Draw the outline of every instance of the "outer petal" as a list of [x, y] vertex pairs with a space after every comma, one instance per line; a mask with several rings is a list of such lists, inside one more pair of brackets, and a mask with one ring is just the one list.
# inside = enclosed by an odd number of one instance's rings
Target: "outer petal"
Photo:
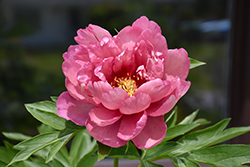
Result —
[[146, 124], [147, 120], [147, 116], [145, 111], [140, 113], [131, 115], [125, 115], [122, 117], [120, 126], [119, 131], [117, 135], [120, 138], [124, 140], [130, 140], [134, 138], [134, 137], [140, 133]]
[[59, 116], [68, 120], [70, 120], [79, 125], [84, 126], [86, 121], [88, 118], [89, 117], [88, 114], [90, 110], [96, 107], [95, 105], [85, 103], [81, 101], [79, 101], [71, 97], [68, 92], [63, 92], [59, 97], [56, 104], [58, 108], [57, 112]]
[[166, 134], [167, 127], [164, 121], [164, 117], [162, 116], [156, 117], [152, 117], [148, 116], [147, 122], [145, 126], [141, 132], [133, 139], [132, 140], [136, 147], [140, 149], [147, 149], [155, 146], [161, 142], [164, 138]]
[[153, 116], [160, 116], [170, 111], [175, 105], [182, 96], [186, 93], [189, 88], [191, 83], [189, 81], [181, 80], [178, 84], [176, 88], [166, 97], [159, 101], [151, 104], [149, 108], [146, 109], [148, 115]]
[[168, 96], [157, 102], [151, 104], [149, 108], [146, 109], [148, 115], [151, 116], [159, 116], [163, 115], [171, 110], [177, 102], [177, 100], [175, 96], [173, 95], [169, 95], [171, 96]]
[[69, 94], [74, 98], [78, 100], [85, 100], [85, 98], [82, 93], [81, 90], [80, 86], [76, 85], [75, 85], [71, 82], [70, 81], [67, 77], [65, 80], [65, 84]]
[[78, 70], [81, 68], [81, 65], [77, 63], [73, 60], [68, 60], [64, 61], [62, 65], [62, 69], [64, 74], [70, 81], [71, 82], [75, 85], [77, 85], [78, 84], [77, 77]]
[[120, 107], [120, 103], [128, 98], [129, 98], [129, 96], [126, 91], [120, 88], [117, 87], [111, 90], [107, 93], [103, 93], [101, 99], [101, 103], [107, 108], [111, 110], [114, 110], [119, 108]]
[[114, 123], [120, 119], [122, 115], [118, 110], [109, 110], [105, 108], [101, 107], [97, 108], [92, 109], [89, 113], [89, 116], [92, 122], [93, 122], [98, 126], [105, 126], [110, 125]]
[[190, 60], [186, 51], [182, 48], [180, 49], [168, 50], [168, 54], [167, 58], [165, 62], [165, 73], [168, 75], [177, 76], [181, 79], [186, 79], [187, 76], [189, 72], [190, 64]]
[[191, 84], [191, 82], [189, 81], [181, 80], [179, 83], [179, 84], [176, 89], [175, 92], [175, 96], [176, 96], [178, 100], [187, 92]]
[[161, 30], [159, 26], [153, 21], [149, 21], [147, 17], [143, 16], [141, 17], [135, 21], [132, 25], [132, 27], [139, 27], [143, 29], [143, 30], [147, 29], [147, 28], [151, 30], [154, 35], [158, 33], [161, 33]]
[[77, 31], [77, 35], [79, 35], [75, 37], [76, 42], [82, 45], [87, 45], [91, 42], [99, 42], [104, 36], [108, 37], [112, 37], [108, 31], [100, 27], [95, 25], [89, 24], [89, 26], [85, 29], [80, 29]]
[[119, 108], [121, 113], [124, 114], [129, 115], [141, 112], [142, 111], [149, 107], [150, 103], [151, 103], [151, 99], [149, 95], [144, 93], [140, 93], [135, 96], [130, 97], [124, 101], [120, 104], [120, 108]]
[[149, 95], [152, 103], [158, 101], [167, 95], [169, 90], [170, 90], [171, 86], [169, 82], [167, 81], [163, 81], [160, 79], [156, 79], [147, 82], [141, 85], [136, 91], [134, 95], [136, 95], [140, 93], [145, 93]]
[[106, 126], [102, 126], [104, 127], [99, 126], [94, 123], [89, 119], [88, 119], [86, 124], [86, 128], [90, 135], [100, 142], [111, 147], [119, 147], [124, 145], [128, 142], [117, 137], [118, 129], [119, 129], [120, 121], [118, 121], [113, 124]]

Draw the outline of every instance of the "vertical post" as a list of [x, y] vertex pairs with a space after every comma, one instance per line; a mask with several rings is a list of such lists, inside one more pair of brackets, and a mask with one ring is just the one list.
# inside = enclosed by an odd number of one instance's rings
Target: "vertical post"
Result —
[[[229, 89], [229, 94], [230, 94], [228, 106], [231, 118], [232, 118], [231, 123], [232, 127], [246, 126], [250, 126], [250, 0], [233, 0], [232, 23], [231, 46], [230, 45], [231, 59], [231, 75], [229, 81], [230, 84]], [[246, 133], [248, 134], [243, 135], [231, 140], [231, 143], [238, 144], [236, 143], [246, 144], [250, 144], [250, 133]]]

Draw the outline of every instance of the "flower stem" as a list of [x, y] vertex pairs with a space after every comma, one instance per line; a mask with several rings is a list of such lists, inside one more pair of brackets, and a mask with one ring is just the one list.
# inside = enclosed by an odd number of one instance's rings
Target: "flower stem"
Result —
[[113, 167], [118, 167], [118, 163], [119, 159], [118, 158], [114, 158], [114, 160]]

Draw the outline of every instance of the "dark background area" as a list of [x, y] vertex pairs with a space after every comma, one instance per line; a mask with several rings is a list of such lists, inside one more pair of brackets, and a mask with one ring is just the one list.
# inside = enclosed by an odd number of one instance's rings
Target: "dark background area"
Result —
[[[74, 0], [70, 1], [66, 0], [56, 0], [52, 1], [46, 0], [33, 1], [23, 0], [2, 0], [0, 3], [0, 62], [0, 131], [13, 131], [31, 135], [37, 134], [36, 127], [40, 125], [24, 108], [24, 104], [45, 100], [49, 100], [51, 96], [59, 96], [60, 93], [66, 90], [64, 84], [64, 76], [61, 69], [61, 65], [63, 61], [62, 54], [67, 50], [68, 46], [76, 44], [73, 39], [78, 29], [87, 27], [89, 23], [98, 25], [108, 30], [114, 36], [116, 33], [115, 29], [120, 30], [124, 27], [131, 24], [143, 14], [160, 25], [163, 34], [166, 38], [170, 49], [184, 47], [188, 52], [190, 57], [207, 63], [206, 65], [190, 71], [188, 78], [192, 83], [191, 87], [187, 94], [182, 98], [178, 104], [181, 118], [197, 109], [201, 109], [198, 117], [203, 117], [215, 123], [226, 117], [234, 116], [230, 105], [235, 101], [232, 97], [232, 86], [233, 74], [239, 76], [233, 72], [233, 58], [235, 54], [231, 47], [234, 46], [233, 37], [235, 34], [235, 25], [236, 2], [232, 0], [150, 0], [143, 1], [137, 0], [123, 0], [117, 1], [113, 0], [101, 1], [97, 0], [87, 1]], [[238, 121], [234, 117], [231, 124], [237, 126]], [[244, 112], [250, 112], [248, 106]], [[244, 3], [249, 5], [249, 1], [245, 0]], [[242, 45], [240, 39], [237, 45]], [[236, 66], [241, 68], [241, 62]], [[242, 61], [244, 62], [247, 56], [249, 52]], [[1, 141], [5, 138], [1, 135]], [[242, 29], [248, 31], [249, 28]], [[247, 73], [244, 78], [248, 78]], [[249, 12], [247, 18], [249, 21]], [[235, 98], [241, 95], [237, 94]]]

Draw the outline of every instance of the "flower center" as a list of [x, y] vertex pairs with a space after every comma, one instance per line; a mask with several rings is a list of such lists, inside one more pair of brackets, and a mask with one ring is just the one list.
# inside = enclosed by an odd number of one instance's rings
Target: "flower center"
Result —
[[[134, 93], [137, 89], [136, 81], [130, 77], [126, 77], [126, 78], [123, 77], [119, 78], [115, 77], [114, 80], [115, 83], [117, 87], [124, 89], [128, 94], [129, 96], [133, 96]], [[114, 85], [113, 87], [115, 87]]]

